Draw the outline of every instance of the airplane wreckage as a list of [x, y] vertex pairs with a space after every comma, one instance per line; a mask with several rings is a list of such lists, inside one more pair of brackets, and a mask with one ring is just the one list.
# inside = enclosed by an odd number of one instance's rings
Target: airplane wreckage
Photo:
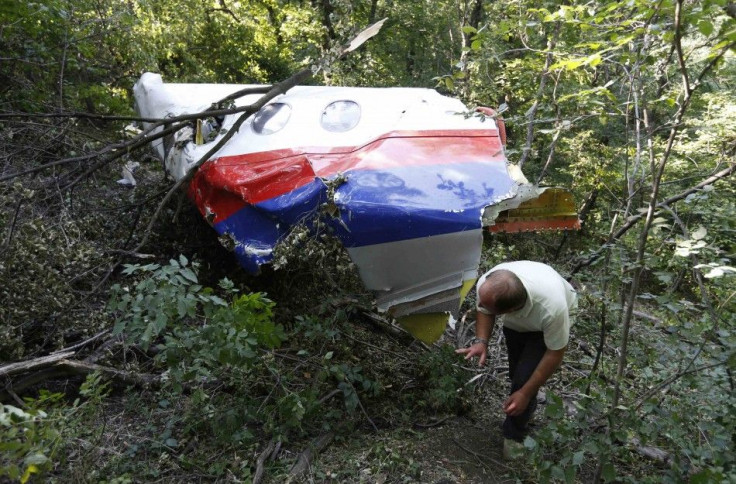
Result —
[[[560, 188], [541, 188], [529, 183], [517, 167], [509, 163], [504, 154], [505, 134], [503, 122], [494, 118], [492, 109], [482, 108], [473, 113], [461, 102], [424, 88], [375, 88], [296, 86], [266, 104], [245, 122], [227, 142], [197, 170], [187, 188], [190, 197], [218, 233], [232, 240], [236, 257], [245, 270], [254, 273], [272, 260], [275, 247], [296, 227], [321, 218], [347, 250], [366, 288], [374, 292], [378, 309], [387, 312], [419, 339], [430, 343], [440, 337], [451, 315], [456, 318], [461, 302], [478, 277], [484, 229], [497, 232], [577, 229], [579, 222], [571, 194]], [[134, 86], [134, 96], [140, 116], [157, 119], [202, 112], [218, 101], [249, 86], [237, 85], [164, 83], [159, 74], [145, 73]], [[153, 146], [171, 177], [179, 181], [234, 124], [238, 114], [200, 121], [170, 137], [153, 141]], [[235, 100], [236, 107], [256, 103], [261, 94], [249, 94]]]

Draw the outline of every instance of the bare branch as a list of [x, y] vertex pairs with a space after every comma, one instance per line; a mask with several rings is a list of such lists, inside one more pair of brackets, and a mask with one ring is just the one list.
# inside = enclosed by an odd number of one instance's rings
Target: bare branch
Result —
[[525, 145], [523, 149], [521, 158], [517, 164], [521, 169], [529, 157], [534, 136], [534, 119], [545, 89], [546, 81], [549, 74], [549, 69], [552, 64], [554, 57], [553, 51], [560, 31], [561, 24], [558, 20], [555, 25], [555, 29], [552, 38], [548, 41], [546, 58], [544, 68], [540, 77], [540, 82], [535, 99], [534, 103], [527, 113], [527, 119], [528, 121], [526, 139]]
[[[20, 392], [29, 387], [50, 379], [79, 375], [85, 375], [98, 372], [111, 379], [123, 384], [141, 387], [159, 386], [162, 379], [157, 375], [120, 370], [110, 367], [73, 360], [60, 359], [64, 354], [59, 355], [49, 355], [48, 360], [52, 356], [58, 360], [50, 366], [46, 366], [17, 382], [8, 382], [0, 392], [0, 401], [4, 401], [15, 392]], [[30, 364], [42, 359], [37, 359], [30, 362], [21, 362], [15, 365]], [[27, 369], [22, 373], [28, 373]], [[74, 354], [70, 352], [67, 356]]]
[[[581, 269], [588, 266], [597, 260], [603, 251], [609, 247], [609, 245], [617, 240], [640, 221], [646, 214], [638, 213], [628, 218], [625, 224], [609, 236], [609, 237], [595, 253], [578, 262], [571, 271], [571, 275], [575, 274]], [[731, 175], [736, 171], [736, 163], [727, 168], [709, 177], [693, 187], [687, 190], [665, 200], [656, 205], [656, 209], [667, 205], [671, 205], [685, 198], [689, 195], [703, 189], [703, 188]]]
[[289, 473], [290, 476], [296, 477], [301, 475], [308, 470], [315, 455], [320, 452], [331, 443], [334, 438], [334, 434], [330, 432], [315, 439], [310, 446], [301, 452], [296, 462], [292, 467]]
[[[185, 126], [185, 123], [173, 125], [170, 127], [152, 135], [147, 135], [152, 130], [149, 129], [129, 141], [108, 145], [100, 150], [85, 155], [63, 159], [25, 170], [0, 177], [0, 182], [5, 181], [53, 167], [72, 163], [90, 160], [104, 155], [111, 152], [114, 154], [110, 157], [97, 163], [80, 178], [84, 178], [102, 166], [126, 155], [135, 150], [145, 146], [152, 141], [166, 136], [177, 131]], [[74, 182], [66, 186], [65, 189], [73, 185], [79, 180], [75, 180]]]

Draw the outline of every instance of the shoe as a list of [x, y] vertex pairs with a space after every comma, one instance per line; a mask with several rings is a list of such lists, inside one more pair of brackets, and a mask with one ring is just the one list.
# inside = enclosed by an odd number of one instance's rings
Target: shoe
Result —
[[504, 438], [503, 449], [503, 458], [508, 461], [517, 460], [523, 458], [526, 453], [526, 449], [523, 443], [516, 441], [512, 439]]

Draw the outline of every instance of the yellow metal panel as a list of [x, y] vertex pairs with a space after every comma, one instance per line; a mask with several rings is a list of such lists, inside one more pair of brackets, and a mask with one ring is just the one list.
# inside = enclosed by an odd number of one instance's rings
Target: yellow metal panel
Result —
[[444, 312], [430, 313], [414, 314], [401, 317], [397, 319], [399, 324], [416, 338], [428, 344], [436, 342], [443, 334], [449, 320], [449, 314]]

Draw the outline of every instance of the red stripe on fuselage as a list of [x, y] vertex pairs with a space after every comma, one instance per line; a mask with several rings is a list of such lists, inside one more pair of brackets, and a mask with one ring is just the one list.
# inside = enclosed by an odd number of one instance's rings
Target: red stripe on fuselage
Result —
[[318, 147], [283, 149], [221, 157], [205, 163], [195, 175], [190, 187], [190, 194], [203, 214], [214, 213], [214, 223], [222, 221], [247, 204], [255, 204], [290, 192], [311, 182], [317, 177], [327, 177], [349, 170], [385, 170], [397, 167], [461, 163], [466, 162], [505, 162], [497, 130], [456, 130], [400, 131], [388, 133], [362, 146], [356, 147]]

